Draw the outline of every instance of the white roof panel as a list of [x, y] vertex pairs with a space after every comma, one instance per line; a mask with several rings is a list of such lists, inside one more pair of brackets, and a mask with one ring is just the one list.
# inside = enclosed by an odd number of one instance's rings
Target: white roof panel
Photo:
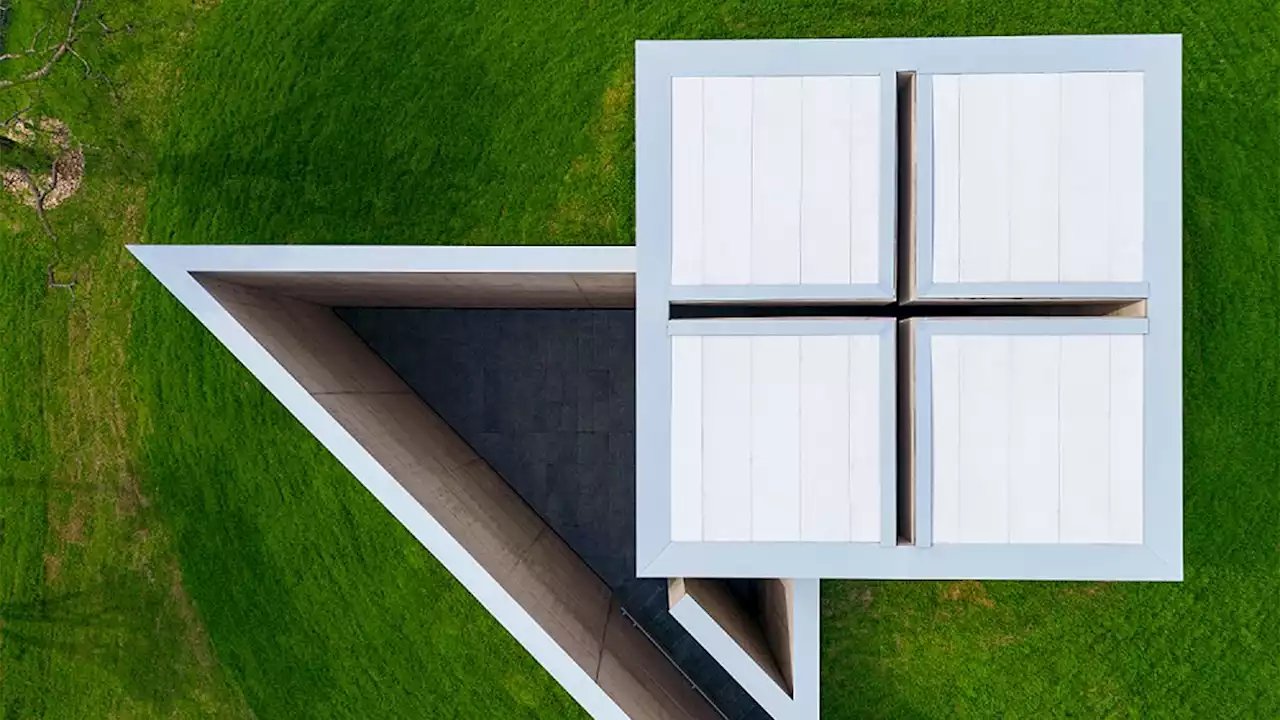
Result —
[[1059, 282], [1122, 283], [1143, 281], [1143, 73], [1137, 72], [939, 74], [932, 77], [933, 205], [933, 281], [940, 283], [1055, 283]]
[[672, 227], [671, 282], [675, 285], [832, 285], [880, 282], [881, 130], [881, 76], [678, 77], [672, 78]]
[[678, 335], [672, 337], [671, 468], [672, 535], [674, 540], [762, 542], [881, 542], [882, 434], [894, 431], [882, 426], [882, 403], [892, 402], [892, 388], [883, 387], [881, 335], [803, 334], [753, 334], [745, 327], [742, 335]]
[[933, 542], [938, 545], [960, 543], [1076, 543], [1103, 544], [1142, 542], [1143, 438], [1143, 335], [951, 334], [939, 328], [930, 341], [932, 397], [917, 400], [932, 403]]

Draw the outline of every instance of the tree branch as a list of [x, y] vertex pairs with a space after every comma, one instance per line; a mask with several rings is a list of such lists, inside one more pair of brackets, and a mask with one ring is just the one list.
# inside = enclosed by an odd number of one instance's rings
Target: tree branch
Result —
[[[8, 53], [0, 54], [0, 61], [4, 61], [24, 58], [38, 53], [37, 46], [40, 36], [48, 25], [42, 25], [35, 33], [26, 51], [17, 53]], [[7, 8], [0, 7], [0, 11]]]
[[[78, 282], [78, 272], [74, 274], [72, 278], [69, 282], [61, 283], [57, 282], [54, 265], [48, 265], [47, 272], [46, 287], [52, 289], [64, 289], [69, 290], [73, 304], [75, 300], [75, 288]], [[81, 459], [77, 458], [78, 468]]]
[[84, 77], [87, 79], [92, 76], [92, 69], [88, 62], [72, 47], [69, 47], [67, 51], [81, 61], [85, 69]]
[[0, 80], [0, 91], [16, 85], [37, 81], [48, 75], [60, 58], [72, 50], [72, 46], [76, 39], [76, 32], [79, 15], [83, 7], [84, 0], [76, 0], [68, 25], [68, 29], [65, 38], [56, 48], [53, 54], [45, 64], [40, 68], [24, 75], [15, 80]]
[[47, 27], [47, 24], [43, 24], [35, 33], [28, 48], [28, 54], [32, 54], [36, 51], [36, 47], [39, 41], [41, 35]]
[[[56, 243], [57, 238], [47, 217], [44, 205], [44, 201], [48, 191], [42, 190], [36, 182], [34, 178], [26, 168], [19, 168], [20, 175], [33, 193], [35, 210], [47, 235]], [[56, 185], [56, 166], [55, 164], [54, 175]]]
[[35, 53], [36, 49], [36, 45], [40, 45], [40, 39], [41, 33], [44, 33], [46, 28], [49, 27], [49, 23], [45, 23], [36, 31], [36, 35], [31, 36], [31, 45], [27, 45], [27, 54]]
[[14, 112], [1, 126], [8, 128], [12, 123], [20, 118], [33, 107], [33, 104], [28, 104], [27, 106]]

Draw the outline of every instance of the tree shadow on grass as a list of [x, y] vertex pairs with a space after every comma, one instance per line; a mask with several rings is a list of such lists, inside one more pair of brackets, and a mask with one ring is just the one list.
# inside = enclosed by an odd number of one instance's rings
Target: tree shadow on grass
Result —
[[[266, 550], [268, 541], [235, 494], [238, 483], [230, 479], [244, 472], [234, 456], [236, 443], [213, 441], [214, 449], [195, 460], [199, 466], [188, 465], [193, 459], [170, 447], [150, 449], [167, 455], [164, 461], [147, 463], [150, 476], [144, 480], [174, 524], [178, 554], [184, 561], [183, 587], [199, 605], [201, 624], [207, 633], [218, 663], [245, 694], [256, 714], [267, 717], [314, 717], [324, 715], [330, 689], [336, 686], [324, 642], [301, 641], [296, 632], [307, 624], [299, 615], [293, 582]], [[258, 480], [267, 488], [272, 483], [268, 476]]]
[[[257, 30], [247, 43], [236, 43], [214, 62], [194, 62], [191, 70], [201, 91], [187, 93], [180, 109], [183, 130], [173, 134], [161, 155], [157, 197], [150, 220], [157, 242], [304, 242], [308, 243], [425, 242], [447, 238], [460, 228], [459, 210], [483, 179], [492, 114], [483, 101], [494, 84], [475, 57], [476, 49], [459, 42], [445, 22], [409, 15], [383, 27], [388, 11], [320, 3], [302, 23]], [[293, 50], [284, 57], [261, 55], [252, 39], [265, 35]], [[208, 29], [209, 42], [237, 26], [226, 23]], [[329, 23], [344, 25], [344, 32], [334, 32]], [[350, 32], [368, 41], [352, 42]]]
[[[111, 675], [127, 696], [160, 714], [167, 714], [175, 708], [181, 690], [183, 669], [192, 663], [196, 649], [188, 643], [186, 625], [167, 584], [126, 569], [112, 568], [98, 582], [73, 591], [0, 603], [0, 642], [22, 655], [28, 652], [59, 657], [61, 663], [76, 665], [91, 664]], [[44, 692], [56, 692], [56, 688], [46, 688]]]

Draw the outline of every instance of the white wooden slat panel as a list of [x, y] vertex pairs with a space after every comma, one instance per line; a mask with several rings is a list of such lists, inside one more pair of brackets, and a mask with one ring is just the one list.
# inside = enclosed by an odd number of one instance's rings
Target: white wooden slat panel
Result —
[[1017, 282], [1056, 282], [1058, 278], [1058, 201], [1061, 75], [1048, 73], [1029, 73], [1010, 76], [1011, 114], [1010, 132], [1011, 154], [1009, 245], [1010, 249], [1010, 279]]
[[1143, 539], [1144, 449], [1144, 335], [1116, 335], [1110, 337], [1110, 515], [1109, 540], [1115, 543], [1141, 543]]
[[917, 403], [932, 400], [932, 449], [933, 541], [936, 545], [960, 542], [959, 521], [959, 481], [960, 433], [959, 340], [958, 336], [936, 335], [931, 340], [932, 384], [932, 395], [931, 399], [917, 398]]
[[960, 479], [960, 541], [970, 543], [1003, 543], [1008, 542], [1010, 405], [1010, 338], [1006, 336], [975, 336], [960, 337]]
[[807, 284], [842, 284], [850, 281], [850, 219], [851, 83], [848, 77], [803, 77], [802, 131], [803, 135], [803, 168], [801, 214], [801, 282]]
[[1109, 173], [1110, 93], [1109, 75], [1105, 73], [1069, 73], [1062, 76], [1060, 210], [1059, 230], [1060, 278], [1062, 282], [1101, 282], [1109, 279], [1110, 257], [1108, 230], [1110, 183]]
[[1010, 162], [1010, 76], [1002, 74], [973, 74], [960, 77], [960, 103], [959, 254], [960, 282], [996, 282], [1009, 280]]
[[1143, 75], [1140, 71], [1109, 74], [1110, 104], [1110, 194], [1108, 235], [1110, 243], [1110, 280], [1118, 282], [1138, 282], [1143, 278], [1144, 150], [1143, 124], [1144, 120]]
[[752, 512], [751, 540], [756, 541], [798, 541], [800, 535], [800, 338], [793, 336], [760, 336], [751, 338], [751, 431], [750, 440]]
[[1011, 340], [1010, 380], [1011, 384], [1009, 536], [1013, 543], [1056, 543], [1058, 539], [1059, 457], [1059, 430], [1058, 426], [1060, 338], [1055, 336], [1013, 336]]
[[934, 75], [933, 162], [934, 182], [933, 277], [936, 282], [1138, 282], [1143, 278], [1144, 109], [1142, 73], [1133, 72]]
[[851, 261], [850, 278], [853, 283], [875, 283], [879, 278], [880, 189], [881, 117], [880, 99], [882, 79], [878, 76], [860, 76], [850, 78], [851, 106], [850, 255]]
[[956, 75], [937, 75], [932, 78], [933, 88], [933, 194], [934, 198], [933, 219], [933, 281], [941, 283], [959, 282], [959, 240], [960, 120], [960, 78]]
[[881, 476], [880, 437], [887, 429], [880, 427], [882, 391], [880, 360], [880, 335], [855, 335], [849, 337], [849, 415], [850, 459], [849, 489], [850, 507], [850, 539], [854, 542], [879, 542], [881, 538]]
[[805, 336], [800, 338], [801, 363], [800, 382], [801, 428], [801, 539], [807, 541], [848, 541], [850, 537], [849, 485], [850, 439], [849, 384], [850, 350], [848, 338], [836, 336]]
[[672, 253], [671, 282], [675, 285], [694, 285], [702, 282], [703, 181], [703, 78], [676, 77], [672, 79]]
[[703, 282], [707, 284], [749, 284], [751, 275], [750, 263], [751, 245], [752, 78], [711, 77], [703, 79], [704, 151], [703, 181], [704, 187]]
[[671, 421], [671, 533], [673, 541], [700, 541], [702, 537], [702, 498], [703, 494], [702, 471], [702, 380], [703, 374], [702, 351], [702, 338], [695, 336], [673, 336], [671, 340], [672, 386]]
[[1060, 543], [1105, 543], [1109, 536], [1110, 352], [1109, 339], [1105, 336], [1065, 336], [1061, 338], [1060, 425], [1061, 440], [1060, 451]]
[[757, 284], [799, 284], [800, 278], [801, 109], [803, 81], [796, 77], [754, 77], [752, 152], [752, 181], [751, 282]]
[[726, 336], [702, 337], [703, 371], [703, 538], [708, 541], [746, 541], [750, 539], [751, 523], [751, 472], [750, 449], [751, 415], [751, 339], [746, 337]]

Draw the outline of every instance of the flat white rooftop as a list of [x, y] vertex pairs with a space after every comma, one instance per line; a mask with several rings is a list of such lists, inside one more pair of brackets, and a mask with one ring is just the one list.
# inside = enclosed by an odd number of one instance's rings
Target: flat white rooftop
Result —
[[1174, 36], [870, 40], [647, 42], [637, 45], [637, 555], [640, 575], [692, 577], [1174, 579], [1181, 577], [1181, 229], [1180, 45]]

